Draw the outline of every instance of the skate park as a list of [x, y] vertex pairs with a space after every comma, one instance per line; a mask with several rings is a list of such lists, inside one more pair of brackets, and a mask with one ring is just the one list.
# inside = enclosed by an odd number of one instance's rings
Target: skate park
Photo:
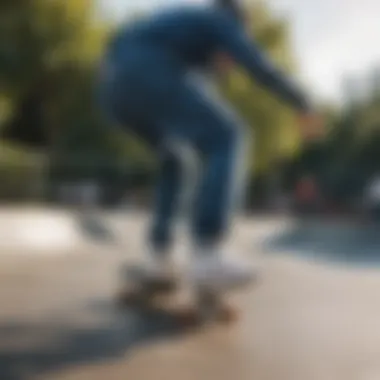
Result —
[[[260, 280], [233, 300], [239, 310], [239, 321], [229, 326], [214, 326], [187, 332], [166, 314], [146, 315], [118, 309], [114, 302], [119, 269], [122, 262], [135, 258], [142, 246], [139, 238], [146, 222], [146, 215], [140, 212], [103, 214], [103, 218], [121, 240], [117, 248], [109, 242], [92, 240], [78, 228], [75, 214], [66, 210], [33, 209], [27, 210], [3, 209], [0, 213], [1, 232], [0, 319], [0, 378], [5, 380], [42, 379], [144, 379], [159, 375], [170, 379], [286, 379], [375, 379], [379, 377], [380, 341], [378, 325], [380, 314], [380, 260], [378, 256], [380, 240], [375, 230], [343, 220], [311, 220], [301, 222], [287, 216], [240, 218], [229, 242], [230, 247], [240, 252], [249, 260], [260, 266], [261, 274]], [[179, 241], [177, 251], [185, 250], [183, 242]]]
[[[380, 380], [380, 231], [380, 48], [372, 37], [380, 34], [380, 1], [222, 0], [27, 0], [0, 4], [0, 380], [139, 380], [164, 378], [170, 380]], [[148, 246], [147, 229], [151, 217], [167, 221], [167, 212], [180, 194], [190, 202], [171, 211], [195, 225], [197, 211], [214, 219], [214, 234], [223, 233], [223, 215], [231, 208], [228, 199], [241, 182], [247, 196], [226, 240], [226, 251], [258, 268], [257, 280], [229, 300], [237, 318], [231, 323], [214, 323], [198, 327], [186, 326], [166, 309], [150, 312], [117, 304], [124, 265], [139, 260]], [[200, 251], [202, 223], [198, 224], [198, 234], [190, 242], [180, 220], [174, 252], [180, 265]], [[151, 19], [159, 9], [186, 3], [211, 3], [212, 12], [200, 13], [194, 19], [182, 8], [175, 18]], [[153, 193], [161, 179], [167, 184], [161, 207]], [[145, 27], [133, 29], [131, 39], [119, 38], [139, 19]], [[136, 59], [119, 50], [134, 40]], [[176, 93], [179, 78], [194, 90]], [[206, 186], [195, 187], [195, 178], [201, 172]], [[106, 86], [97, 95], [99, 81]], [[243, 153], [245, 142], [252, 149]]]

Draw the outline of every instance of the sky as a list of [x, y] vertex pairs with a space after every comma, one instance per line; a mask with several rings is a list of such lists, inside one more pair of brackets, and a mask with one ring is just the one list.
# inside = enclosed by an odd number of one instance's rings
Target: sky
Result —
[[[348, 78], [358, 79], [358, 83], [363, 82], [370, 71], [380, 65], [380, 0], [267, 0], [273, 11], [290, 19], [293, 48], [300, 68], [300, 79], [318, 99], [327, 99], [340, 102], [344, 99], [344, 88], [342, 84]], [[205, 2], [209, 0], [99, 0], [103, 14], [116, 20], [120, 19], [128, 12], [134, 9], [155, 9], [164, 5], [194, 2]]]

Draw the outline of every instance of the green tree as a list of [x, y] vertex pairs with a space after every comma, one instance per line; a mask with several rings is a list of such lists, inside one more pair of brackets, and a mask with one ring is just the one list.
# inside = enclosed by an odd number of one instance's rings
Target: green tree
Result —
[[[51, 166], [63, 161], [63, 155], [79, 156], [102, 154], [106, 156], [113, 152], [112, 139], [107, 136], [93, 103], [93, 74], [98, 56], [101, 51], [108, 34], [108, 27], [92, 20], [93, 0], [24, 0], [10, 1], [4, 0], [0, 5], [0, 104], [5, 111], [2, 118], [3, 128], [11, 131], [18, 136], [23, 135], [23, 143], [20, 149], [30, 146], [41, 148], [44, 153], [49, 155]], [[23, 154], [27, 164], [28, 156]], [[20, 165], [20, 158], [15, 166]], [[6, 165], [13, 165], [8, 160]]]

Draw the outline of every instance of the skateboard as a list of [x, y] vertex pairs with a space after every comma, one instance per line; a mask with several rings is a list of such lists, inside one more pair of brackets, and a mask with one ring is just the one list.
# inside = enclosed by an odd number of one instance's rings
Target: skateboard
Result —
[[122, 274], [123, 278], [123, 284], [117, 299], [119, 305], [124, 308], [133, 308], [141, 311], [150, 312], [166, 313], [172, 317], [182, 326], [187, 327], [202, 325], [214, 322], [224, 324], [228, 324], [236, 321], [238, 315], [237, 311], [227, 300], [227, 294], [207, 291], [202, 289], [192, 290], [180, 281], [180, 277], [174, 277], [171, 279], [153, 281], [144, 277], [142, 268], [133, 265], [125, 267]]

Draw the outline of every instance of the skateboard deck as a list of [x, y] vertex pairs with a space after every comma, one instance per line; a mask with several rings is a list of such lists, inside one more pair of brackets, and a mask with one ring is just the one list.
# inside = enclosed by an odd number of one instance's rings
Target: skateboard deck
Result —
[[234, 322], [237, 318], [237, 310], [228, 302], [226, 293], [215, 293], [201, 290], [193, 291], [180, 281], [179, 277], [163, 281], [152, 281], [145, 278], [141, 269], [137, 266], [131, 266], [124, 267], [123, 280], [123, 284], [117, 300], [119, 305], [124, 308], [131, 308], [146, 312], [152, 312], [165, 313], [171, 316], [180, 324], [188, 327], [212, 322], [223, 323], [229, 323]]

